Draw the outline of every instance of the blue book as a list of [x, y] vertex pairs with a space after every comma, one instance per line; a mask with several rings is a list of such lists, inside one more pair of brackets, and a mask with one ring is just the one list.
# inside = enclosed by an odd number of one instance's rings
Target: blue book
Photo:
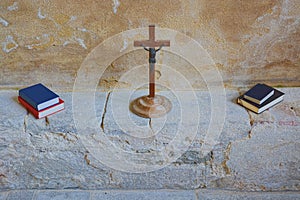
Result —
[[28, 103], [34, 108], [38, 111], [47, 108], [56, 104], [59, 103], [59, 96], [40, 83], [35, 85], [19, 90], [19, 96], [20, 96]]

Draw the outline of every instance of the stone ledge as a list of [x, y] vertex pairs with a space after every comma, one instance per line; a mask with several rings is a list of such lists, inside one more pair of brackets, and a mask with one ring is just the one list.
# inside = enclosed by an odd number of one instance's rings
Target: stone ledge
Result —
[[262, 199], [266, 199], [279, 200], [283, 199], [287, 200], [298, 199], [300, 196], [300, 192], [290, 192], [286, 191], [278, 192], [243, 192], [224, 190], [212, 190], [202, 189], [200, 190], [19, 190], [4, 192], [0, 192], [0, 200], [4, 199], [9, 200], [16, 200], [20, 199], [25, 200], [48, 200], [52, 199], [59, 200], [92, 200], [101, 199], [105, 200], [116, 199], [125, 199], [135, 200], [146, 199], [153, 200], [151, 199], [160, 200], [179, 200], [183, 199], [188, 200], [198, 200], [202, 199], [207, 200], [212, 199], [216, 200], [245, 199], [249, 200]]
[[[80, 134], [76, 128], [73, 118], [72, 93], [64, 93], [60, 94], [66, 103], [66, 110], [44, 119], [36, 120], [21, 107], [16, 101], [17, 91], [0, 91], [0, 99], [3, 106], [0, 111], [0, 175], [0, 190], [37, 189], [137, 189], [194, 189], [201, 188], [255, 191], [279, 191], [292, 190], [299, 191], [298, 155], [300, 151], [299, 146], [299, 100], [300, 93], [298, 88], [281, 88], [286, 94], [285, 101], [260, 115], [253, 114], [235, 103], [235, 99], [240, 95], [237, 91], [227, 90], [226, 105], [226, 117], [222, 132], [211, 152], [207, 155], [202, 155], [200, 151], [209, 124], [210, 112], [210, 94], [206, 91], [196, 91], [199, 105], [209, 105], [200, 107], [200, 125], [195, 138], [191, 138], [193, 143], [185, 153], [169, 165], [153, 172], [139, 173], [122, 172], [106, 166], [94, 157], [83, 145], [80, 140]], [[103, 93], [97, 93], [96, 116], [99, 123], [99, 128], [111, 140], [112, 144], [126, 151], [143, 154], [151, 153], [164, 148], [173, 137], [176, 130], [176, 121], [179, 110], [175, 107], [170, 113], [161, 131], [149, 138], [135, 138], [124, 132], [115, 122], [111, 104], [113, 94]], [[148, 127], [153, 131], [159, 130], [160, 122], [156, 120], [143, 119], [132, 115], [131, 118], [136, 125]], [[193, 125], [193, 119], [187, 123], [187, 127]], [[176, 100], [171, 97], [173, 105], [177, 105]], [[93, 134], [90, 134], [91, 140], [96, 140]], [[144, 164], [151, 165], [146, 159]], [[132, 129], [132, 133], [139, 134]], [[137, 158], [132, 157], [132, 162]], [[88, 125], [90, 120], [86, 120]]]

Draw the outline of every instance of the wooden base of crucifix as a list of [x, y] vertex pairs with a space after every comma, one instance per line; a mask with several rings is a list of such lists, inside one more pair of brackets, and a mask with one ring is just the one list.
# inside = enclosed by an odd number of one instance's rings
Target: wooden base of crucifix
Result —
[[[155, 41], [155, 26], [150, 24], [149, 29], [149, 40], [141, 41], [134, 41], [134, 47], [144, 47], [145, 50], [149, 51], [149, 95], [140, 97], [131, 102], [130, 106], [130, 110], [137, 115], [146, 118], [157, 118], [163, 116], [171, 110], [172, 106], [171, 101], [165, 97], [160, 95], [155, 95], [155, 68], [156, 58], [155, 60], [156, 52], [158, 51], [164, 46], [170, 46], [170, 41], [168, 40]], [[155, 47], [160, 47], [156, 50]]]

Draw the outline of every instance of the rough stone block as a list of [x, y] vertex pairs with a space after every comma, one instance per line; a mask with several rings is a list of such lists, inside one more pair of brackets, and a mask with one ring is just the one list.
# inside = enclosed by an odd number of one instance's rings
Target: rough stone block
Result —
[[8, 192], [0, 192], [0, 200], [6, 200], [8, 195]]
[[[64, 93], [60, 96], [65, 102], [65, 109], [53, 115], [51, 115], [46, 118], [36, 120], [32, 115], [28, 116], [27, 128], [26, 131], [35, 134], [40, 134], [43, 132], [66, 133], [70, 133], [77, 134], [76, 126], [74, 121], [74, 117], [73, 106], [79, 106], [75, 104], [78, 103], [82, 104], [85, 106], [90, 107], [95, 106], [95, 110], [92, 111], [96, 113], [96, 119], [89, 119], [94, 115], [86, 113], [85, 117], [81, 119], [85, 124], [93, 120], [94, 120], [100, 123], [104, 110], [104, 106], [106, 102], [106, 93], [95, 92], [94, 97], [95, 98], [94, 105], [85, 105], [86, 103], [85, 98], [87, 95], [91, 95], [91, 93], [82, 93], [76, 94], [77, 98], [79, 95], [83, 100], [79, 100], [76, 98], [77, 102], [72, 99], [72, 93]], [[79, 115], [81, 113], [75, 113]]]
[[29, 190], [30, 191], [22, 190], [20, 191], [11, 191], [8, 196], [7, 199], [8, 200], [21, 200], [19, 199], [26, 200], [32, 200], [34, 196], [35, 191]]
[[218, 139], [216, 139], [216, 143], [212, 149], [210, 156], [210, 158], [207, 163], [206, 177], [207, 179], [207, 187], [224, 187], [218, 184], [214, 184], [216, 180], [217, 182], [230, 174], [230, 169], [227, 165], [228, 156], [230, 151], [231, 145], [233, 142], [243, 140], [247, 138], [251, 129], [251, 127], [248, 113], [244, 108], [236, 104], [236, 99], [239, 95], [237, 91], [230, 90], [226, 90], [226, 118], [223, 125], [223, 129], [220, 134]]
[[[79, 106], [75, 104], [78, 103], [83, 104], [89, 107], [94, 106], [92, 105], [86, 105], [85, 99], [86, 95], [90, 95], [90, 93], [86, 93], [82, 92], [76, 95], [76, 97], [77, 97], [81, 96], [82, 100], [78, 100], [75, 102], [72, 98], [72, 93], [64, 93], [60, 96], [65, 102], [65, 110], [54, 115], [48, 117], [48, 122], [49, 129], [47, 129], [51, 132], [58, 133], [73, 133], [77, 134], [76, 126], [74, 120], [74, 113], [73, 111], [74, 107]], [[107, 93], [103, 92], [95, 92], [94, 97], [95, 97], [94, 102], [95, 109], [94, 111], [96, 115], [96, 121], [101, 122], [106, 102], [107, 98], [106, 100]], [[81, 120], [88, 122], [90, 119], [88, 118], [84, 119]], [[79, 114], [81, 113], [77, 113], [75, 114]]]
[[[184, 130], [175, 123], [179, 122], [177, 115], [181, 109], [179, 104], [170, 94], [170, 98], [174, 101], [175, 108], [169, 113], [170, 117], [163, 123], [158, 119], [144, 119], [130, 114], [136, 124], [150, 126], [155, 134], [147, 138], [140, 138], [138, 130], [132, 129], [132, 136], [115, 124], [110, 105], [113, 93], [109, 95], [108, 102], [106, 93], [96, 94], [101, 101], [96, 108], [96, 122], [104, 119], [103, 123], [104, 127], [99, 126], [100, 134], [104, 134], [120, 151], [131, 152], [126, 164], [142, 164], [148, 167], [155, 165], [162, 168], [151, 172], [132, 173], [115, 170], [115, 166], [106, 166], [101, 159], [107, 159], [118, 155], [118, 151], [98, 157], [87, 149], [80, 140], [80, 132], [74, 132], [71, 104], [66, 105], [68, 110], [49, 117], [49, 122], [37, 120], [27, 115], [26, 130], [15, 128], [1, 131], [0, 149], [1, 157], [0, 161], [1, 189], [125, 189], [181, 189], [210, 188], [225, 188], [247, 190], [299, 190], [299, 181], [297, 164], [299, 160], [295, 155], [299, 155], [298, 134], [298, 127], [299, 117], [296, 90], [290, 93], [286, 90], [286, 100], [275, 107], [259, 115], [250, 114], [242, 107], [236, 104], [234, 100], [239, 94], [235, 91], [227, 91], [224, 127], [210, 152], [204, 155], [200, 152], [210, 123], [211, 106], [202, 106], [199, 126], [194, 138], [181, 138], [182, 142], [174, 150], [180, 152], [180, 156], [165, 166], [166, 162], [162, 160], [152, 160], [142, 159], [137, 155], [147, 155], [164, 150], [176, 136], [191, 132], [190, 126], [194, 123], [187, 123]], [[198, 105], [210, 105], [211, 97], [207, 91], [196, 91]], [[98, 133], [88, 135], [90, 141], [100, 142]], [[61, 94], [67, 102], [71, 101], [71, 94]], [[14, 133], [21, 133], [21, 137], [14, 138]], [[2, 95], [3, 100], [14, 93]], [[183, 147], [191, 142], [187, 149]], [[65, 123], [61, 118], [66, 118]], [[20, 107], [21, 113], [24, 108]], [[89, 119], [86, 124], [90, 124]]]
[[113, 179], [115, 183], [118, 183], [119, 187], [125, 189], [135, 188], [136, 189], [175, 189], [173, 188], [180, 189], [193, 189], [201, 187], [205, 184], [205, 168], [204, 164], [181, 164], [173, 164], [152, 172], [142, 173], [126, 173], [115, 171], [113, 174]]
[[35, 195], [35, 199], [38, 200], [89, 200], [90, 198], [90, 194], [89, 192], [81, 191], [40, 191]]
[[231, 178], [235, 177], [235, 181], [229, 178], [218, 183], [226, 187], [224, 184], [231, 185], [235, 187], [243, 189], [268, 190], [282, 190], [286, 189], [291, 190], [299, 190], [299, 174], [297, 165], [300, 161], [297, 156], [300, 152], [299, 139], [298, 135], [300, 122], [300, 116], [297, 110], [299, 110], [299, 93], [297, 89], [287, 89], [281, 88], [281, 90], [286, 93], [283, 102], [282, 102], [259, 115], [248, 111], [249, 113], [251, 128], [249, 132], [249, 138], [239, 141], [233, 142], [228, 152], [228, 166], [233, 174]]
[[[241, 189], [270, 190], [278, 190], [286, 188], [297, 190], [297, 182], [294, 181], [297, 177], [289, 177], [289, 174], [297, 173], [293, 163], [298, 161], [291, 154], [291, 152], [295, 153], [299, 152], [297, 141], [297, 132], [299, 117], [293, 110], [297, 110], [297, 90], [290, 91], [283, 89], [286, 94], [284, 101], [272, 108], [258, 115], [239, 106], [229, 103], [224, 129], [220, 137], [221, 142], [214, 147], [212, 159], [207, 171], [208, 187], [230, 188], [232, 187]], [[289, 108], [294, 104], [293, 109]], [[239, 169], [236, 172], [235, 167]], [[236, 94], [234, 99], [238, 96]], [[289, 160], [293, 160], [291, 163]]]
[[247, 188], [247, 189], [254, 188], [258, 190], [281, 190], [285, 189], [292, 190], [299, 190], [299, 174], [297, 165], [300, 161], [297, 156], [300, 152], [299, 138], [298, 136], [299, 130], [297, 126], [283, 125], [278, 124], [276, 122], [266, 122], [255, 124], [251, 131], [251, 137], [250, 139], [238, 142], [232, 144], [230, 155], [230, 159], [227, 163], [232, 172], [236, 177], [236, 182], [235, 180], [236, 187]]
[[283, 192], [279, 193], [275, 192], [243, 192], [233, 191], [227, 190], [229, 191], [223, 190], [208, 190], [204, 189], [203, 191], [202, 189], [197, 191], [197, 199], [200, 200], [240, 200], [238, 199], [253, 200], [261, 199], [268, 200], [278, 200], [285, 199], [289, 200], [298, 199], [300, 195], [299, 193], [291, 192]]
[[142, 190], [140, 191], [113, 191], [93, 192], [92, 195], [92, 200], [101, 199], [105, 200], [120, 199], [141, 200], [139, 199], [150, 200], [154, 199], [157, 200], [181, 200], [179, 199], [193, 200], [196, 198], [195, 193], [194, 191], [181, 191], [183, 190], [176, 191], [168, 190], [164, 190], [148, 191]]

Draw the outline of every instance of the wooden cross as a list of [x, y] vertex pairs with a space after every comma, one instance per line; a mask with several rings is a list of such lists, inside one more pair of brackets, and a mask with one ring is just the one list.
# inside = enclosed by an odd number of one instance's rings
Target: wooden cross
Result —
[[[156, 41], [155, 38], [155, 25], [149, 25], [149, 40], [139, 41], [134, 41], [134, 46], [137, 47], [144, 47], [145, 50], [149, 51], [149, 97], [154, 98], [155, 96], [155, 61], [156, 63], [155, 56], [157, 54], [154, 54], [162, 48], [160, 47], [166, 46], [170, 46], [170, 41], [168, 40], [160, 40]], [[155, 50], [155, 47], [159, 47], [159, 49]], [[148, 47], [149, 49], [146, 48]]]

